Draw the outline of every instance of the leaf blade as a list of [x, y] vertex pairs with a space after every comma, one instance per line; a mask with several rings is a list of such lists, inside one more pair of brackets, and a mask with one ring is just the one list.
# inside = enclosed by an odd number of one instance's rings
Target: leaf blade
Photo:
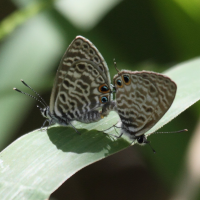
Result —
[[[0, 194], [1, 199], [12, 199], [16, 197], [15, 199], [21, 199], [24, 197], [31, 199], [35, 198], [40, 199], [48, 198], [52, 192], [56, 190], [62, 183], [75, 173], [84, 167], [108, 156], [129, 146], [129, 142], [123, 138], [117, 140], [98, 132], [100, 130], [108, 128], [117, 122], [119, 118], [116, 113], [112, 112], [107, 118], [105, 118], [97, 123], [86, 124], [76, 123], [75, 126], [83, 134], [79, 135], [70, 127], [52, 127], [45, 131], [37, 130], [23, 136], [8, 146], [5, 150], [0, 153], [0, 173], [1, 171], [0, 181], [1, 185]], [[182, 64], [165, 73], [177, 83], [178, 87], [177, 96], [174, 103], [170, 109], [166, 114], [146, 135], [162, 126], [182, 112], [191, 105], [200, 99], [200, 80], [197, 78], [200, 73], [200, 59], [196, 59]], [[114, 129], [109, 133], [116, 134]], [[10, 187], [16, 184], [14, 188]]]

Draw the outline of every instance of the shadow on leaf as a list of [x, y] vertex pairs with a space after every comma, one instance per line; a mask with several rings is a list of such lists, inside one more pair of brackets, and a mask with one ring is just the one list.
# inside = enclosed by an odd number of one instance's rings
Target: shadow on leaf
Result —
[[103, 151], [105, 152], [105, 156], [109, 155], [118, 151], [119, 151], [119, 146], [123, 149], [129, 146], [130, 146], [130, 144], [122, 138], [118, 139], [112, 137], [97, 131], [98, 130], [92, 130], [88, 131], [87, 129], [78, 129], [78, 131], [82, 134], [80, 135], [76, 133], [74, 129], [70, 127], [52, 127], [47, 130], [47, 133], [51, 141], [57, 148], [58, 149], [63, 151], [64, 152], [73, 152], [78, 154], [87, 153], [85, 152], [95, 153]]

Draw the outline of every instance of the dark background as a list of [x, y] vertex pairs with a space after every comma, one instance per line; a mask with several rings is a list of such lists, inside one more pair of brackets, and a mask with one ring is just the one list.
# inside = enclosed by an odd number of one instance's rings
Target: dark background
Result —
[[[0, 113], [0, 146], [1, 150], [20, 136], [42, 126], [44, 120], [38, 111], [35, 101], [11, 91], [14, 86], [26, 90], [19, 80], [22, 78], [27, 82], [49, 102], [51, 90], [55, 74], [61, 58], [71, 41], [78, 35], [82, 35], [92, 41], [104, 57], [109, 67], [112, 78], [116, 73], [113, 63], [115, 57], [119, 69], [140, 70], [147, 70], [159, 72], [163, 72], [175, 64], [197, 57], [200, 53], [200, 3], [193, 0], [189, 2], [183, 1], [161, 0], [105, 1], [97, 1], [88, 4], [85, 0], [79, 1], [69, 8], [69, 4], [61, 6], [64, 12], [59, 9], [58, 5], [59, 1], [25, 1], [16, 1], [0, 0], [0, 94]], [[78, 172], [65, 183], [52, 195], [51, 199], [88, 199], [132, 199], [136, 200], [151, 199], [173, 199], [200, 200], [199, 183], [200, 168], [194, 178], [188, 168], [191, 156], [196, 156], [198, 160], [200, 150], [196, 149], [195, 142], [199, 133], [195, 128], [199, 122], [200, 103], [197, 103], [164, 127], [160, 131], [171, 131], [186, 128], [190, 131], [186, 133], [168, 134], [155, 134], [150, 137], [151, 144], [156, 151], [155, 155], [148, 146], [143, 147], [136, 145], [85, 168]], [[63, 14], [69, 13], [68, 9], [75, 14], [67, 17]], [[97, 2], [106, 5], [103, 7], [96, 7]], [[95, 19], [92, 26], [89, 19]], [[88, 20], [84, 19], [86, 15], [90, 16]], [[97, 8], [98, 12], [90, 12]], [[79, 21], [79, 26], [74, 20]]]

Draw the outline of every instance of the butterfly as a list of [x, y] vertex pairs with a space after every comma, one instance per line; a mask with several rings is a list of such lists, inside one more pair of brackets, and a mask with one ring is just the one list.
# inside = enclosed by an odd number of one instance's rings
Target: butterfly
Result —
[[42, 108], [38, 106], [40, 109], [41, 113], [46, 119], [43, 125], [44, 126], [46, 122], [49, 122], [49, 125], [56, 123], [62, 125], [72, 125], [71, 122], [75, 120], [85, 123], [89, 123], [98, 121], [104, 117], [100, 110], [106, 103], [112, 101], [112, 88], [109, 71], [108, 67], [103, 57], [95, 46], [87, 39], [82, 36], [77, 36], [72, 42], [67, 49], [63, 57], [62, 58], [58, 68], [50, 98], [50, 106], [47, 105], [40, 95], [36, 92], [22, 80], [22, 83], [36, 93], [39, 99], [21, 91], [13, 87], [13, 89], [21, 93], [25, 94], [34, 98], [41, 103], [44, 107]]
[[172, 104], [176, 95], [177, 87], [176, 83], [166, 76], [158, 73], [147, 71], [133, 71], [125, 70], [119, 71], [116, 67], [118, 74], [114, 76], [113, 81], [114, 86], [116, 94], [116, 100], [109, 102], [104, 106], [102, 110], [102, 114], [107, 115], [112, 110], [116, 111], [119, 115], [121, 122], [121, 134], [117, 137], [120, 137], [124, 134], [128, 135], [134, 142], [136, 141], [140, 144], [149, 143], [146, 138], [144, 134], [154, 126], [163, 116], [168, 110]]

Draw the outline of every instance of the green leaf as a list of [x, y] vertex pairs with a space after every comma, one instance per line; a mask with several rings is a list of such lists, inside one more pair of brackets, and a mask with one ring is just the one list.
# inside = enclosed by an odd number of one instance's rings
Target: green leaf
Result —
[[[53, 126], [46, 131], [37, 130], [23, 136], [7, 147], [0, 155], [0, 167], [1, 171], [0, 182], [0, 199], [36, 199], [40, 200], [48, 198], [52, 192], [56, 190], [62, 183], [75, 173], [84, 167], [92, 163], [104, 158], [129, 146], [130, 142], [125, 138], [115, 139], [97, 131], [99, 130], [103, 130], [110, 127], [118, 121], [119, 117], [115, 112], [111, 112], [110, 115], [99, 122], [90, 124], [74, 123], [75, 126], [82, 135], [79, 135], [70, 127]], [[172, 106], [166, 114], [146, 135], [148, 135], [162, 126], [171, 120], [197, 101], [200, 99], [200, 81], [199, 77], [200, 71], [200, 59], [197, 59], [181, 64], [166, 72], [165, 74], [172, 78], [177, 83], [178, 87], [177, 95]], [[110, 133], [116, 134], [115, 130], [111, 129]]]

